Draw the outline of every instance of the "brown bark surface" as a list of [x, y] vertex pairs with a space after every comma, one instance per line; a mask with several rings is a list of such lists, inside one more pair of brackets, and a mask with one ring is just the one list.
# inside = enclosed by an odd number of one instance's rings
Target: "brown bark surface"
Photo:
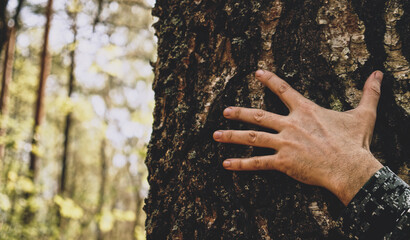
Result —
[[[46, 11], [46, 22], [45, 26], [44, 33], [43, 47], [41, 55], [41, 63], [40, 70], [39, 83], [35, 108], [35, 120], [33, 128], [32, 148], [36, 148], [39, 138], [38, 130], [41, 124], [44, 117], [44, 111], [45, 89], [46, 81], [48, 77], [50, 70], [51, 61], [50, 56], [48, 50], [49, 34], [51, 23], [53, 7], [53, 0], [48, 0]], [[37, 164], [37, 154], [33, 149], [30, 153], [30, 163], [29, 168], [32, 174], [34, 180], [36, 176]]]
[[[101, 167], [100, 165], [101, 180], [99, 193], [98, 200], [98, 205], [96, 211], [98, 214], [102, 214], [102, 212], [104, 205], [104, 200], [106, 193], [107, 172], [108, 169], [107, 164], [107, 155], [106, 150], [107, 144], [105, 139], [101, 143], [100, 151], [100, 155]], [[104, 234], [102, 230], [101, 230], [98, 221], [97, 224], [97, 235], [96, 240], [100, 240], [104, 239]]]
[[[0, 33], [1, 37], [0, 42], [0, 54], [3, 44], [3, 37], [7, 38], [6, 39], [6, 50], [4, 56], [4, 61], [2, 77], [2, 83], [0, 99], [0, 113], [3, 119], [0, 125], [0, 137], [4, 136], [7, 130], [5, 128], [8, 115], [9, 91], [9, 85], [12, 80], [12, 76], [14, 60], [16, 39], [17, 31], [20, 27], [19, 20], [19, 16], [25, 0], [19, 0], [13, 17], [14, 25], [10, 27], [4, 24], [8, 21], [6, 14], [6, 8], [8, 1], [3, 1], [0, 5]], [[5, 145], [0, 143], [0, 161], [4, 161], [5, 149]]]
[[2, 52], [2, 50], [4, 46], [7, 41], [8, 37], [8, 26], [7, 21], [8, 23], [7, 12], [7, 8], [8, 0], [4, 0], [0, 1], [0, 55]]
[[[14, 62], [15, 45], [16, 39], [16, 30], [14, 27], [9, 29], [9, 37], [6, 46], [3, 69], [0, 99], [0, 112], [2, 119], [0, 123], [0, 137], [4, 137], [6, 132], [6, 126], [5, 122], [7, 121], [8, 114], [9, 92], [9, 85], [12, 79], [13, 66]], [[0, 146], [0, 161], [3, 161], [4, 156], [5, 152], [5, 146], [3, 142]]]
[[408, 40], [410, 36], [409, 24], [410, 4], [403, 0], [334, 0], [216, 1], [158, 0], [152, 13], [160, 19], [155, 25], [158, 38], [158, 59], [155, 65], [155, 78], [153, 86], [156, 103], [152, 136], [146, 161], [149, 172], [150, 191], [145, 205], [147, 239], [342, 239], [344, 234], [339, 230], [338, 217], [343, 209], [342, 203], [326, 190], [299, 183], [279, 172], [232, 172], [222, 169], [222, 160], [232, 157], [245, 157], [270, 153], [274, 150], [217, 143], [212, 140], [212, 133], [219, 129], [259, 129], [254, 126], [224, 119], [222, 115], [223, 109], [229, 106], [239, 106], [261, 108], [281, 114], [287, 114], [287, 110], [280, 100], [254, 79], [254, 73], [259, 67], [275, 72], [301, 93], [321, 106], [341, 111], [357, 107], [364, 81], [373, 70], [379, 69], [385, 73], [372, 149], [378, 159], [409, 182], [409, 161], [410, 123], [409, 90], [410, 58]]

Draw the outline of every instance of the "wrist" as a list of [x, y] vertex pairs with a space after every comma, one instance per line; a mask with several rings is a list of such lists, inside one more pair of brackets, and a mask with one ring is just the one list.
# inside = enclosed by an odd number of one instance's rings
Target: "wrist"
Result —
[[346, 168], [337, 172], [340, 174], [335, 174], [335, 177], [331, 184], [333, 185], [328, 189], [333, 192], [346, 207], [353, 198], [371, 177], [379, 170], [384, 166], [368, 151], [364, 150], [360, 151], [344, 159], [350, 159], [346, 163]]

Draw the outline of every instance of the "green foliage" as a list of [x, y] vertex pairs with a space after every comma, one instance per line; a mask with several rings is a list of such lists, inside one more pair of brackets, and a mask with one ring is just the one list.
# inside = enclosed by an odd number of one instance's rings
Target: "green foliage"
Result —
[[[153, 20], [146, 4], [139, 0], [122, 2], [109, 1], [103, 3], [102, 13], [97, 12], [98, 1], [73, 0], [67, 1], [55, 1], [54, 15], [50, 34], [51, 72], [46, 84], [45, 119], [37, 131], [38, 145], [31, 145], [34, 108], [38, 85], [40, 58], [43, 41], [43, 33], [44, 1], [27, 0], [21, 15], [21, 28], [18, 32], [12, 82], [9, 88], [9, 113], [0, 119], [7, 133], [0, 137], [0, 144], [5, 145], [5, 157], [0, 160], [0, 239], [95, 239], [99, 231], [105, 239], [144, 239], [144, 215], [141, 204], [147, 191], [147, 173], [144, 163], [152, 122], [153, 96], [151, 85], [153, 74], [149, 61], [155, 61], [156, 48], [151, 24]], [[60, 192], [63, 150], [67, 115], [71, 121], [67, 155], [67, 167], [64, 192]], [[28, 168], [30, 150], [39, 157], [38, 174], [34, 180]], [[74, 87], [72, 96], [67, 95], [70, 76], [71, 55], [74, 51], [75, 55]], [[99, 14], [99, 22], [94, 22]], [[74, 40], [74, 30], [78, 33]]]
[[54, 198], [54, 202], [58, 205], [61, 216], [72, 219], [80, 219], [83, 217], [84, 213], [83, 209], [75, 203], [72, 199], [66, 198], [64, 198], [58, 195], [57, 194]]

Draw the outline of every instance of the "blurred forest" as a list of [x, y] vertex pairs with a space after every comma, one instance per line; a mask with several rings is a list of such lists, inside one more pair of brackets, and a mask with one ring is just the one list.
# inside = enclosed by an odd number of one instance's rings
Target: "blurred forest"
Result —
[[0, 239], [145, 239], [143, 201], [148, 192], [147, 173], [144, 161], [151, 130], [154, 95], [151, 89], [153, 74], [150, 63], [156, 59], [156, 39], [151, 26], [155, 20], [150, 14], [155, 0], [1, 0], [0, 7], [1, 94], [0, 107]]

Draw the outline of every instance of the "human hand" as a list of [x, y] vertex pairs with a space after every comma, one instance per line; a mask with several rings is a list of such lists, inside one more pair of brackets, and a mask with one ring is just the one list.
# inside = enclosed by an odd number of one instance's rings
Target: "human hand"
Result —
[[350, 202], [353, 197], [374, 173], [384, 166], [374, 158], [370, 151], [370, 145], [376, 118], [377, 106], [380, 95], [380, 88], [383, 75], [380, 71], [373, 72], [367, 80], [364, 86], [362, 98], [357, 108], [344, 112], [338, 112], [320, 107], [300, 94], [275, 74], [262, 70], [258, 70], [255, 75], [259, 80], [277, 95], [288, 108], [290, 112], [287, 116], [278, 115], [273, 113], [257, 109], [234, 107], [227, 107], [223, 113], [226, 118], [250, 123], [267, 128], [277, 130], [277, 134], [259, 131], [221, 130], [216, 131], [213, 136], [215, 140], [219, 142], [241, 144], [274, 149], [278, 151], [273, 155], [228, 159], [223, 162], [223, 166], [228, 170], [240, 171], [247, 170], [275, 170], [280, 171], [297, 180], [304, 183], [323, 187], [331, 191], [346, 205]]

